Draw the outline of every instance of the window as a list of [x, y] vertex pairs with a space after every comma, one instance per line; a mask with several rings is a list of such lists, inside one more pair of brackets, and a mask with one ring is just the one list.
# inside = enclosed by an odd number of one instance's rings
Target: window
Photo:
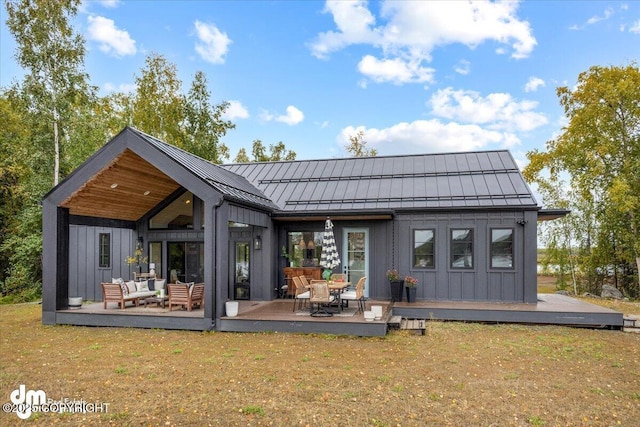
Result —
[[513, 229], [491, 229], [491, 245], [490, 250], [491, 268], [513, 268]]
[[110, 268], [111, 266], [110, 257], [111, 259], [110, 240], [110, 233], [99, 233], [99, 268]]
[[149, 268], [151, 269], [153, 264], [154, 269], [156, 273], [156, 277], [160, 279], [164, 276], [163, 270], [162, 259], [162, 242], [149, 242]]
[[473, 229], [451, 229], [451, 268], [458, 269], [473, 269]]
[[413, 268], [435, 268], [435, 229], [425, 229], [423, 230], [414, 230], [413, 247]]
[[193, 282], [197, 283], [203, 281], [204, 257], [204, 242], [167, 242], [168, 257], [167, 276], [169, 283], [176, 283], [176, 281], [187, 282]]
[[319, 266], [320, 259], [322, 250], [323, 232], [304, 231], [298, 232], [288, 232], [287, 239], [287, 246], [284, 248], [283, 255], [289, 259], [289, 266], [294, 267], [308, 267]]
[[194, 198], [191, 192], [185, 192], [184, 194], [175, 200], [151, 218], [149, 222], [149, 229], [193, 229], [193, 200]]

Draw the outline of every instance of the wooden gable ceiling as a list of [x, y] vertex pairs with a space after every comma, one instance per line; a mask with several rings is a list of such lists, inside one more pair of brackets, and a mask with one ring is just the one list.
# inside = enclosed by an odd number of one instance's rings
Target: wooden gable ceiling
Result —
[[69, 209], [70, 215], [77, 215], [113, 219], [136, 221], [181, 186], [158, 169], [130, 150], [126, 150], [108, 165], [97, 173], [63, 202], [61, 206]]

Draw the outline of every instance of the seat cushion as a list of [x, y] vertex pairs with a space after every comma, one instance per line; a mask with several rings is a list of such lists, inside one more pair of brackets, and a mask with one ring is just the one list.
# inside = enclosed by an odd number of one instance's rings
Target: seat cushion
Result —
[[310, 291], [307, 291], [303, 293], [298, 295], [296, 298], [303, 299], [309, 299], [310, 297]]
[[347, 292], [343, 292], [340, 296], [341, 299], [346, 300], [356, 300], [357, 298], [356, 292], [354, 291], [345, 291]]

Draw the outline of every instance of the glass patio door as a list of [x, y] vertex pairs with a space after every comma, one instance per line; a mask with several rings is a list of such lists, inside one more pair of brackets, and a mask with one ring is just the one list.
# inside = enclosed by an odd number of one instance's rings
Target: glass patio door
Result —
[[166, 274], [170, 284], [178, 281], [199, 283], [203, 281], [204, 253], [204, 244], [201, 242], [167, 242], [168, 254], [168, 264]]
[[[365, 228], [345, 228], [343, 235], [343, 242], [342, 259], [343, 271], [347, 276], [348, 281], [355, 285], [361, 277], [369, 277], [369, 231]], [[365, 282], [365, 296], [368, 297], [370, 284]]]

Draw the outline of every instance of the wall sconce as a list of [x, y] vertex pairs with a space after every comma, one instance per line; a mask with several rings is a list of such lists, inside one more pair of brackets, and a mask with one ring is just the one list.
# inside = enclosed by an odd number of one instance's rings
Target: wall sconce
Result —
[[261, 250], [262, 243], [261, 238], [261, 236], [256, 236], [254, 240], [254, 249], [257, 250]]

